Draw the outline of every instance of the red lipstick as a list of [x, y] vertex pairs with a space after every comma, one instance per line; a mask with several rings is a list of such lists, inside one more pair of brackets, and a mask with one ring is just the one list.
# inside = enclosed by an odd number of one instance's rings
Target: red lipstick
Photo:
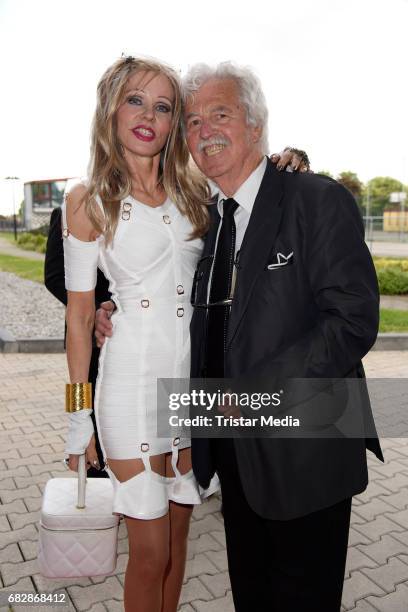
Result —
[[150, 142], [154, 140], [156, 135], [153, 129], [147, 126], [143, 125], [137, 125], [136, 127], [131, 130], [136, 137], [137, 138], [145, 142]]

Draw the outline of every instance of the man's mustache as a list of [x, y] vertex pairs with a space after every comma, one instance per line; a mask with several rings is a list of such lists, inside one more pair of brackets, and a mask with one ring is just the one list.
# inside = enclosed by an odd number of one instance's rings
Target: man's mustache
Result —
[[197, 148], [198, 152], [200, 152], [205, 148], [210, 146], [219, 145], [224, 145], [226, 146], [230, 144], [230, 141], [226, 138], [222, 136], [215, 136], [211, 138], [206, 140], [202, 140], [198, 143]]

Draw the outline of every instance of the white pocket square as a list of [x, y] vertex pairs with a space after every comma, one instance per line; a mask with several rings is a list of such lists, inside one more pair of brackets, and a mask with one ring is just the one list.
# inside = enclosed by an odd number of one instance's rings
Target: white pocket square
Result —
[[291, 260], [293, 257], [293, 251], [286, 255], [286, 256], [282, 253], [278, 252], [277, 255], [277, 259], [276, 263], [269, 264], [267, 267], [268, 270], [272, 270], [275, 269], [280, 268], [289, 264], [292, 263]]

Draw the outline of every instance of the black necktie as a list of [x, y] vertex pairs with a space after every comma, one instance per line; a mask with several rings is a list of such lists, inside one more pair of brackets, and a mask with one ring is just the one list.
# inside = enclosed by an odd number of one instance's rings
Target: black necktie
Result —
[[[235, 252], [236, 230], [234, 218], [234, 213], [238, 207], [238, 203], [234, 199], [230, 198], [223, 201], [223, 216], [218, 239], [212, 274], [209, 302], [213, 303], [228, 299], [230, 294]], [[210, 306], [209, 310], [207, 334], [206, 371], [208, 377], [220, 378], [224, 377], [224, 356], [230, 306]]]

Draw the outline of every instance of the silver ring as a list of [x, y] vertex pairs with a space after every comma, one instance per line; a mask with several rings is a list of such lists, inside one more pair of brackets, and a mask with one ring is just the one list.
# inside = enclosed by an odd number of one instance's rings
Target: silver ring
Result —
[[93, 460], [93, 464], [94, 466], [98, 465], [98, 461], [97, 460]]

